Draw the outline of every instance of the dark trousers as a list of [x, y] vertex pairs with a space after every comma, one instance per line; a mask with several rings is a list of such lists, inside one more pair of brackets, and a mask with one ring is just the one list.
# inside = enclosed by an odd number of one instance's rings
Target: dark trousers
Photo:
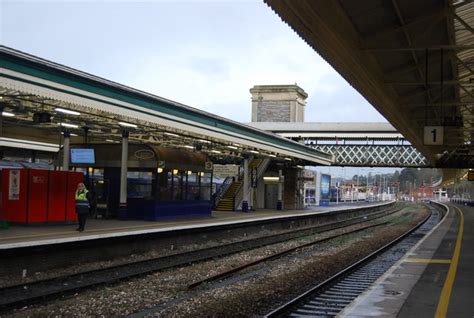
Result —
[[84, 230], [86, 222], [87, 216], [87, 214], [85, 213], [80, 213], [78, 214], [79, 226], [79, 230]]

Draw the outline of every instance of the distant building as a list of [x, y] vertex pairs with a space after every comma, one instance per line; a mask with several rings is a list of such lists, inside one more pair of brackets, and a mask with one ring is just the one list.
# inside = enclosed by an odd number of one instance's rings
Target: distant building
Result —
[[306, 100], [308, 95], [302, 88], [295, 84], [293, 85], [257, 85], [250, 89], [250, 93], [252, 94], [252, 122], [304, 122]]

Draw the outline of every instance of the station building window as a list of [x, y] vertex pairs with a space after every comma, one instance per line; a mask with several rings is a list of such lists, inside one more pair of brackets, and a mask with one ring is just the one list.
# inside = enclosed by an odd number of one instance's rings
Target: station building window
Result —
[[211, 175], [210, 173], [187, 171], [181, 171], [177, 169], [163, 169], [161, 173], [157, 173], [157, 190], [159, 199], [164, 201], [199, 200], [209, 200], [210, 196]]
[[213, 174], [209, 173], [201, 172], [200, 175], [200, 199], [203, 200], [210, 200], [211, 198], [212, 175]]
[[128, 171], [127, 176], [127, 198], [148, 198], [152, 196], [152, 192], [153, 174], [152, 172], [140, 171]]
[[199, 178], [198, 173], [192, 172], [186, 175], [187, 180], [186, 185], [187, 183], [186, 194], [186, 200], [198, 200], [200, 199], [200, 195], [199, 190], [200, 192], [199, 182]]
[[[185, 214], [189, 212], [206, 215], [210, 214], [212, 176], [212, 172], [204, 172], [206, 162], [210, 159], [203, 153], [192, 153], [172, 148], [157, 147], [140, 144], [129, 144], [129, 152], [127, 178], [127, 192], [129, 215], [125, 218], [136, 218], [145, 208], [150, 219], [153, 213], [162, 217]], [[89, 190], [94, 192], [97, 202], [106, 207], [110, 215], [119, 215], [120, 180], [121, 150], [120, 145], [108, 144], [88, 144], [87, 147], [93, 147], [95, 151], [95, 163], [91, 166], [71, 164], [71, 168], [84, 173], [84, 178]], [[84, 148], [81, 143], [70, 147]], [[156, 155], [144, 158], [143, 153]], [[58, 162], [61, 162], [62, 155], [58, 154]], [[186, 209], [192, 205], [192, 209]]]
[[172, 178], [173, 176], [173, 200], [182, 200], [183, 198], [183, 172], [176, 169], [173, 169]]

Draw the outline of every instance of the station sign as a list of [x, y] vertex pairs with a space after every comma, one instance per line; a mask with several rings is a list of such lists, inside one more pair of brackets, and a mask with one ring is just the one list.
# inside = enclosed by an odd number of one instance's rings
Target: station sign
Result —
[[250, 184], [252, 188], [257, 188], [258, 184], [258, 170], [255, 166], [251, 171], [251, 180]]
[[213, 167], [213, 176], [218, 178], [222, 178], [236, 176], [238, 175], [238, 171], [239, 167], [238, 165], [228, 165], [214, 164]]
[[425, 126], [424, 129], [424, 144], [427, 145], [443, 145], [444, 139], [444, 127], [442, 126]]
[[18, 170], [10, 170], [9, 173], [9, 180], [8, 195], [8, 199], [11, 200], [19, 200], [20, 194], [20, 171]]
[[205, 164], [205, 170], [208, 171], [213, 170], [213, 162], [209, 161], [206, 161]]

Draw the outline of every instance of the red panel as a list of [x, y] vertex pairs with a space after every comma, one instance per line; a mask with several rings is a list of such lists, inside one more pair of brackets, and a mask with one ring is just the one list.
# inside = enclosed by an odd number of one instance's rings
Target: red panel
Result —
[[49, 170], [40, 170], [30, 169], [28, 176], [29, 182], [27, 203], [28, 207], [27, 219], [28, 223], [46, 222], [47, 218], [48, 196], [48, 178]]
[[5, 219], [5, 215], [3, 205], [3, 197], [4, 191], [1, 191], [3, 189], [5, 189], [4, 185], [5, 181], [3, 175], [4, 175], [3, 171], [0, 171], [0, 206], [0, 221], [4, 221]]
[[47, 218], [48, 222], [64, 222], [66, 219], [66, 205], [67, 183], [67, 172], [59, 171], [49, 171], [49, 182], [48, 205], [48, 211]]
[[77, 215], [75, 212], [75, 192], [77, 188], [78, 183], [83, 182], [84, 175], [80, 172], [68, 172], [67, 181], [67, 187], [66, 210], [66, 221], [77, 221]]
[[[26, 208], [27, 178], [27, 169], [2, 169], [2, 202], [4, 217], [6, 221], [15, 222], [26, 223], [27, 219], [26, 218], [27, 213]], [[19, 175], [19, 183], [13, 182], [10, 186], [10, 176], [12, 176], [11, 171], [13, 171]], [[11, 189], [15, 187], [18, 191], [18, 195], [17, 197]]]

